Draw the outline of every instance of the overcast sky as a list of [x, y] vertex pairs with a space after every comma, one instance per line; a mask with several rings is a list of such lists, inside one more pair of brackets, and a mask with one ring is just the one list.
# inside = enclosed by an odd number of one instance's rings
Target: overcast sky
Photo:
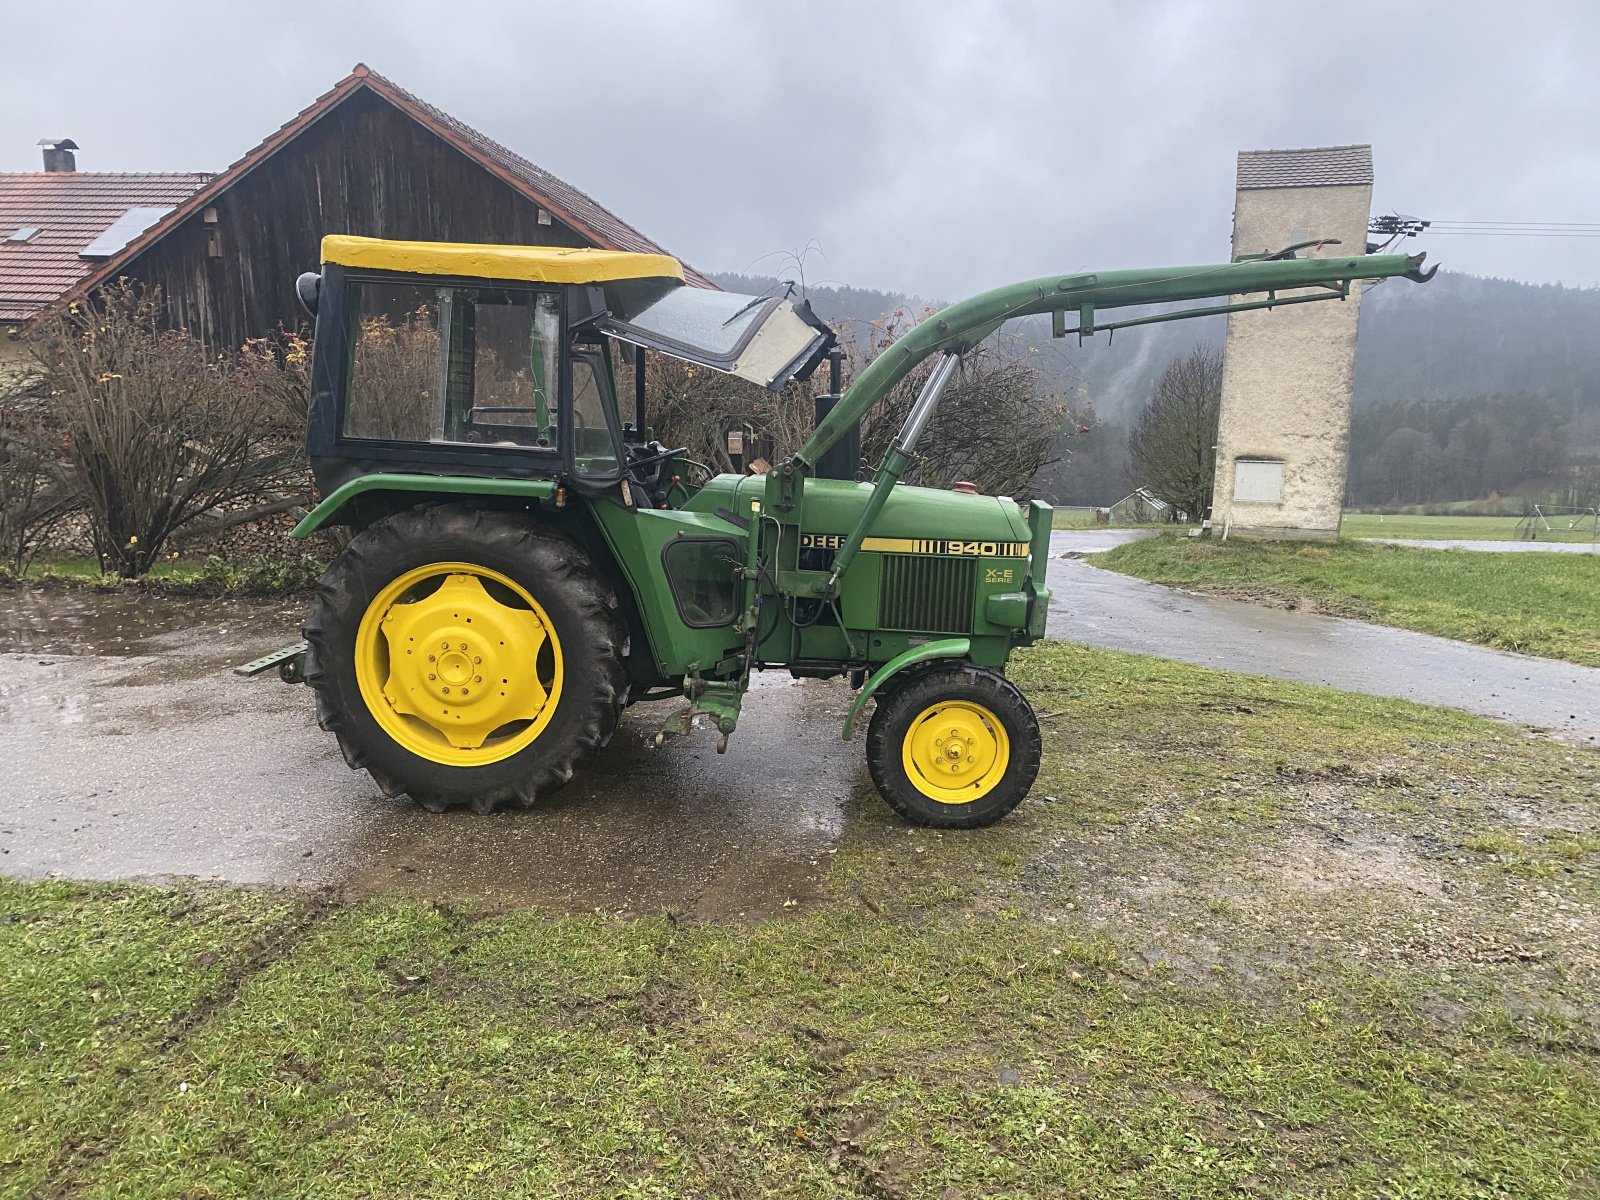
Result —
[[[220, 170], [361, 62], [587, 191], [672, 251], [703, 269], [795, 274], [789, 253], [814, 242], [806, 276], [950, 299], [1011, 280], [1067, 270], [1217, 261], [1228, 256], [1235, 151], [1370, 142], [1377, 166], [1373, 209], [1455, 220], [1600, 222], [1600, 2], [1223, 0], [1001, 3], [745, 0], [606, 4], [454, 1], [248, 5], [258, 16], [233, 15], [234, 5], [79, 0], [9, 6], [0, 83], [0, 170], [38, 170], [40, 137], [72, 136], [83, 170]], [[1432, 238], [1413, 243], [1450, 268], [1536, 281], [1600, 285], [1600, 238]]]

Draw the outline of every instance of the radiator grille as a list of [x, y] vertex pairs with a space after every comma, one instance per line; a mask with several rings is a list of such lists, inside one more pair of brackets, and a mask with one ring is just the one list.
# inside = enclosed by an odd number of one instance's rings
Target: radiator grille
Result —
[[932, 556], [886, 554], [883, 560], [879, 623], [883, 629], [936, 633], [963, 633], [971, 630], [978, 564], [977, 559]]

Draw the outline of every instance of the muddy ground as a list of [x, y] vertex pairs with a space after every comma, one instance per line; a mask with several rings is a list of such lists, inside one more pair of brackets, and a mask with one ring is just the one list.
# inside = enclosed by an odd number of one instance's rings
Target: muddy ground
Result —
[[[295, 640], [302, 604], [55, 589], [0, 592], [0, 638], [11, 647], [0, 672], [0, 752], [7, 780], [0, 816], [0, 872], [19, 877], [101, 879], [190, 877], [239, 884], [329, 885], [353, 891], [543, 904], [570, 910], [678, 911], [690, 916], [768, 915], [804, 905], [815, 895], [851, 806], [879, 804], [866, 777], [861, 737], [847, 745], [838, 734], [851, 694], [840, 681], [794, 681], [776, 672], [761, 676], [726, 756], [704, 731], [654, 751], [652, 735], [676, 702], [632, 707], [607, 752], [533, 814], [427, 814], [346, 767], [332, 738], [316, 729], [306, 689], [231, 675], [230, 667]], [[1516, 656], [1401, 631], [1177, 593], [1058, 556], [1111, 543], [1114, 533], [1057, 534], [1051, 631], [1057, 637], [1251, 672], [1460, 707], [1590, 744], [1600, 732], [1600, 671]]]

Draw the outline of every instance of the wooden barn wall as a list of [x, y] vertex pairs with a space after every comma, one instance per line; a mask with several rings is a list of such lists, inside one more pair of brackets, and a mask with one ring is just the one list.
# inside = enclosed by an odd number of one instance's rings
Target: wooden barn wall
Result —
[[221, 255], [213, 258], [207, 252], [208, 228], [199, 211], [127, 265], [126, 276], [163, 288], [168, 320], [197, 334], [213, 347], [227, 348], [307, 319], [294, 296], [294, 281], [303, 271], [318, 269], [321, 236], [336, 233], [403, 239], [580, 246], [588, 242], [558, 221], [540, 226], [536, 206], [380, 97], [358, 91], [215, 200]]

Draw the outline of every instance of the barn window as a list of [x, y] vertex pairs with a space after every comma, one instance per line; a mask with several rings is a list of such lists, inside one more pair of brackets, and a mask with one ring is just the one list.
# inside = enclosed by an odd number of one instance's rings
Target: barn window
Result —
[[1284, 462], [1280, 460], [1238, 458], [1235, 463], [1234, 501], [1277, 504], [1282, 502]]

